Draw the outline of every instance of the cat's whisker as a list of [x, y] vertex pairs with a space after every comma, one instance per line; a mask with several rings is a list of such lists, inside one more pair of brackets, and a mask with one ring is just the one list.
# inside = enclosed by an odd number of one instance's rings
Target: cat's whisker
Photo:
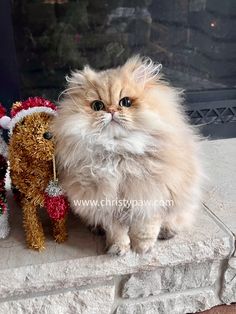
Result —
[[92, 81], [87, 78], [87, 80], [92, 86], [96, 91], [97, 89], [97, 88]]
[[58, 97], [58, 102], [62, 96], [65, 95], [69, 95], [68, 91], [69, 92], [71, 90], [78, 89], [77, 85], [76, 87], [71, 87], [64, 90], [60, 93]]
[[65, 78], [68, 83], [72, 83], [78, 85], [79, 86], [80, 85], [78, 81], [73, 80], [72, 78], [67, 75]]
[[63, 93], [67, 92], [71, 90], [78, 89], [78, 87], [76, 86], [72, 87], [69, 87], [63, 90], [62, 93]]
[[73, 152], [72, 153], [73, 159], [75, 162], [76, 158], [76, 154], [79, 146], [80, 146], [80, 142], [77, 142], [74, 146]]
[[106, 123], [106, 119], [104, 118], [100, 118], [102, 119], [97, 119], [93, 124], [94, 127], [99, 128], [100, 132], [105, 128], [103, 127], [106, 127], [109, 122]]
[[133, 122], [132, 119], [131, 119], [124, 117], [123, 118], [119, 118], [119, 122], [120, 122], [124, 125], [128, 125], [132, 123]]
[[126, 122], [132, 122], [132, 119], [131, 119], [124, 117], [119, 119], [120, 120]]
[[77, 105], [77, 104], [73, 97], [69, 94], [68, 95], [74, 104], [76, 107]]

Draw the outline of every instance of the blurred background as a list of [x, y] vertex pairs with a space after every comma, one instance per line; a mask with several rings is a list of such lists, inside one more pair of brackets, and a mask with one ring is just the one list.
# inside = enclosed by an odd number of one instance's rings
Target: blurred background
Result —
[[236, 67], [236, 0], [230, 0], [97, 0], [14, 0], [12, 9], [14, 33], [17, 58], [20, 69], [20, 75], [21, 89], [23, 97], [39, 94], [56, 100], [65, 83], [64, 77], [71, 69], [82, 68], [86, 63], [97, 69], [103, 69], [119, 65], [135, 53], [146, 55], [163, 64], [163, 72], [174, 85], [189, 90], [217, 89], [235, 87]]
[[84, 65], [88, 64], [97, 69], [104, 69], [117, 66], [125, 62], [127, 58], [136, 53], [150, 57], [154, 60], [163, 64], [163, 72], [166, 77], [173, 85], [186, 90], [186, 110], [192, 124], [201, 126], [200, 131], [205, 135], [215, 138], [236, 136], [236, 0], [0, 0], [0, 101], [9, 109], [13, 101], [26, 98], [30, 96], [40, 95], [57, 102], [59, 93], [65, 88], [65, 77], [72, 69], [82, 69]]

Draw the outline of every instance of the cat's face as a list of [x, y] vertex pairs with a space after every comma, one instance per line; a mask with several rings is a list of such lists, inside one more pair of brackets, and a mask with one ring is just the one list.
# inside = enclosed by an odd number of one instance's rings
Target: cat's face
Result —
[[149, 135], [156, 132], [164, 122], [161, 117], [165, 111], [162, 107], [161, 102], [166, 98], [168, 91], [164, 90], [170, 88], [160, 82], [159, 73], [161, 66], [156, 64], [149, 60], [143, 60], [138, 57], [130, 58], [122, 67], [105, 71], [97, 72], [87, 67], [82, 71], [74, 72], [71, 77], [66, 79], [69, 83], [68, 89], [65, 92], [66, 95], [60, 106], [58, 116], [64, 118], [61, 125], [67, 135], [77, 136], [91, 142], [93, 141], [102, 144], [108, 141], [112, 141], [112, 145], [119, 143], [124, 139], [131, 138], [135, 134], [137, 141], [142, 134], [142, 142]]
[[[81, 87], [79, 90], [74, 89], [70, 91], [70, 97], [75, 106], [74, 110], [78, 112], [84, 124], [86, 122], [86, 131], [90, 134], [94, 133], [114, 137], [127, 136], [130, 131], [137, 128], [138, 117], [140, 110], [141, 101], [138, 88], [133, 84], [133, 80], [125, 76], [121, 69], [113, 70], [109, 70], [105, 72], [100, 72], [96, 73], [88, 69], [84, 71], [84, 75]], [[76, 73], [72, 79], [76, 82], [77, 77]]]

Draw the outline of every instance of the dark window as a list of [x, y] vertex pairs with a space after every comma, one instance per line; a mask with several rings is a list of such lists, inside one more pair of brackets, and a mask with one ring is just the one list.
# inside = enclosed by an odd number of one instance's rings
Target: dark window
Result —
[[[163, 64], [163, 71], [167, 78], [175, 86], [183, 88], [187, 91], [188, 111], [193, 124], [204, 124], [203, 133], [210, 133], [216, 136], [221, 136], [217, 133], [224, 123], [224, 136], [236, 135], [235, 124], [236, 48], [236, 0], [109, 0], [15, 0], [12, 7], [14, 32], [17, 56], [20, 72], [20, 85], [23, 98], [33, 95], [41, 95], [56, 101], [65, 84], [65, 75], [75, 68], [81, 69], [85, 64], [89, 64], [95, 68], [100, 69], [116, 66], [122, 63], [130, 56], [136, 53], [146, 55]], [[219, 110], [209, 112], [216, 105]], [[231, 122], [230, 128], [225, 127]], [[212, 123], [213, 129], [208, 129]]]

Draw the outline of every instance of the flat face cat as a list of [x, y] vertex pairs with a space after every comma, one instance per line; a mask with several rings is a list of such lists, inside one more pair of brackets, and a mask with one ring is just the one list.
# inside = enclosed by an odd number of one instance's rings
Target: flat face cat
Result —
[[200, 182], [201, 172], [198, 154], [198, 138], [187, 123], [181, 108], [181, 92], [170, 86], [162, 79], [160, 73], [161, 65], [153, 63], [150, 59], [136, 56], [127, 61], [124, 65], [117, 68], [98, 72], [86, 66], [83, 71], [76, 71], [72, 73], [71, 77], [67, 77], [68, 87], [64, 92], [64, 96], [59, 106], [58, 115], [53, 119], [52, 130], [55, 137], [57, 161], [60, 170], [62, 183], [67, 193], [74, 211], [90, 224], [100, 224], [106, 230], [107, 244], [110, 253], [122, 254], [129, 250], [131, 244], [132, 249], [141, 253], [148, 251], [153, 247], [159, 234], [160, 238], [167, 238], [171, 236], [184, 226], [190, 224], [200, 200]]

